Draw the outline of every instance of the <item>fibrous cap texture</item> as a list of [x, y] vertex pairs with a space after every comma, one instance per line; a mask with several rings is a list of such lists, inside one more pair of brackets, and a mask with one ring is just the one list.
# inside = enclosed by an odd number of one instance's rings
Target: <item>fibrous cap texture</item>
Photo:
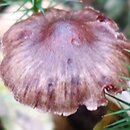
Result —
[[3, 40], [3, 47], [4, 57], [1, 66], [2, 77], [5, 83], [12, 91], [16, 100], [23, 103], [42, 110], [60, 114], [68, 115], [74, 113], [78, 109], [79, 105], [85, 105], [88, 110], [96, 110], [99, 106], [103, 106], [107, 104], [107, 101], [104, 95], [105, 90], [111, 93], [117, 93], [122, 91], [123, 89], [119, 86], [123, 84], [127, 84], [127, 82], [121, 79], [121, 76], [129, 76], [128, 71], [126, 66], [129, 62], [129, 56], [125, 50], [130, 48], [130, 43], [122, 33], [117, 32], [118, 28], [115, 22], [94, 9], [90, 7], [84, 9], [79, 11], [66, 11], [54, 9], [47, 10], [45, 14], [39, 13], [33, 15], [27, 19], [16, 24], [9, 29], [5, 34]]

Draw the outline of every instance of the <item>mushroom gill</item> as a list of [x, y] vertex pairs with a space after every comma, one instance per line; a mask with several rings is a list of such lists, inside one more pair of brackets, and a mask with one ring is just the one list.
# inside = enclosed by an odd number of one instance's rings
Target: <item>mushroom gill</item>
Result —
[[122, 79], [121, 76], [130, 76], [126, 66], [129, 64], [129, 54], [123, 49], [130, 49], [130, 43], [123, 34], [118, 32], [118, 27], [114, 21], [108, 18], [99, 12], [90, 7], [84, 9], [79, 11], [67, 11], [52, 9], [47, 10], [45, 14], [39, 13], [33, 15], [27, 19], [20, 22], [12, 26], [5, 34], [3, 38], [3, 47], [4, 57], [1, 66], [2, 77], [5, 84], [14, 94], [15, 99], [20, 102], [42, 110], [60, 114], [68, 115], [74, 113], [78, 109], [79, 105], [85, 105], [88, 110], [96, 110], [99, 106], [103, 106], [107, 104], [107, 101], [104, 94], [105, 90], [111, 93], [117, 93], [122, 91], [124, 89], [118, 86], [128, 83]]

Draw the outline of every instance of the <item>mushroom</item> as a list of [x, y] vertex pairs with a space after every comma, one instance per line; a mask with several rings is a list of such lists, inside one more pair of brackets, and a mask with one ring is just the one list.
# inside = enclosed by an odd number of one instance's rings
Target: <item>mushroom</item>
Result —
[[4, 56], [1, 65], [1, 72], [4, 83], [13, 93], [16, 100], [20, 102], [41, 110], [51, 112], [57, 114], [69, 115], [74, 113], [80, 105], [85, 105], [88, 110], [92, 111], [97, 109], [98, 107], [107, 105], [107, 100], [105, 97], [105, 90], [113, 94], [123, 91], [123, 89], [119, 86], [123, 84], [127, 86], [127, 81], [123, 80], [121, 76], [130, 76], [126, 66], [129, 64], [129, 54], [123, 49], [130, 49], [130, 43], [122, 33], [118, 32], [118, 27], [116, 23], [91, 7], [87, 7], [78, 11], [67, 11], [55, 9], [48, 9], [44, 15], [41, 13], [34, 14], [27, 19], [13, 25], [5, 34], [3, 38], [3, 48]]

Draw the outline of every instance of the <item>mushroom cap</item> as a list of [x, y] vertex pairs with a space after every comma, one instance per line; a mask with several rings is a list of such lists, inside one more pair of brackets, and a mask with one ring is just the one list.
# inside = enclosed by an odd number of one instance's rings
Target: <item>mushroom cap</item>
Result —
[[88, 110], [96, 110], [99, 106], [103, 106], [107, 104], [107, 101], [103, 92], [106, 90], [111, 93], [117, 93], [122, 91], [124, 89], [118, 86], [128, 83], [120, 77], [129, 75], [126, 65], [129, 64], [129, 55], [124, 49], [130, 49], [130, 43], [122, 33], [117, 32], [118, 28], [115, 22], [94, 9], [89, 7], [79, 11], [66, 11], [54, 9], [47, 10], [45, 14], [39, 13], [33, 15], [27, 19], [20, 22], [12, 26], [5, 34], [3, 38], [3, 47], [4, 57], [1, 66], [2, 77], [6, 86], [10, 88], [14, 94], [15, 99], [20, 102], [42, 110], [64, 115], [68, 115], [74, 113], [78, 109], [79, 105], [85, 105]]

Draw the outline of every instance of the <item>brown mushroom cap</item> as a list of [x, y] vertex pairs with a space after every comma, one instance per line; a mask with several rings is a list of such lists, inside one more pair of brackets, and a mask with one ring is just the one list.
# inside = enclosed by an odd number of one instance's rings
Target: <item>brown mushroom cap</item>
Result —
[[12, 26], [4, 36], [3, 41], [4, 57], [1, 66], [1, 71], [4, 82], [13, 92], [16, 99], [20, 102], [30, 105], [35, 108], [38, 108], [44, 111], [48, 111], [60, 114], [64, 114], [68, 115], [74, 113], [80, 105], [85, 105], [90, 110], [96, 110], [100, 106], [106, 105], [107, 101], [104, 95], [104, 90], [114, 93], [124, 90], [118, 86], [120, 85], [128, 83], [120, 78], [123, 76], [129, 76], [128, 71], [126, 66], [129, 62], [128, 54], [124, 50], [123, 48], [130, 49], [130, 44], [122, 33], [117, 32], [118, 28], [115, 22], [106, 17], [99, 12], [89, 7], [86, 8], [79, 11], [65, 11], [54, 9], [48, 10], [45, 15], [40, 13], [32, 15], [31, 17]]

